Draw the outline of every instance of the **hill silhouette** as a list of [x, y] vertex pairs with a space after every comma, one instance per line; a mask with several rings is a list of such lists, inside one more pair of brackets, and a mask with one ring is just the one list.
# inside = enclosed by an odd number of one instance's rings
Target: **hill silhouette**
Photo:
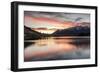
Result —
[[31, 28], [24, 26], [24, 39], [27, 40], [32, 40], [39, 39], [52, 36], [51, 34], [47, 34], [41, 33], [31, 29]]
[[31, 28], [24, 26], [24, 38], [25, 40], [29, 40], [40, 39], [42, 34], [31, 29]]

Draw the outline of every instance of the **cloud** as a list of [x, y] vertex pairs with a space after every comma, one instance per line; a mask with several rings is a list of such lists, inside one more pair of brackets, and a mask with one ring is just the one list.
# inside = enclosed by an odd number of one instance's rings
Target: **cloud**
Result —
[[[88, 26], [90, 25], [90, 14], [76, 13], [68, 13], [54, 12], [44, 12], [30, 11], [24, 11], [24, 16], [25, 22], [24, 20], [25, 24], [24, 25], [28, 26], [26, 27], [37, 28], [41, 28], [39, 27], [43, 28], [44, 27], [50, 29], [52, 28], [63, 29], [75, 26], [77, 26], [77, 23], [83, 23], [79, 25], [82, 26], [84, 21], [87, 27]], [[86, 24], [87, 23], [89, 24]]]
[[78, 13], [67, 13], [53, 12], [44, 12], [30, 11], [26, 11], [24, 12], [25, 16], [39, 17], [44, 17], [48, 18], [55, 19], [62, 21], [73, 21], [71, 22], [75, 21], [79, 21], [80, 20], [86, 22], [90, 22], [90, 14]]

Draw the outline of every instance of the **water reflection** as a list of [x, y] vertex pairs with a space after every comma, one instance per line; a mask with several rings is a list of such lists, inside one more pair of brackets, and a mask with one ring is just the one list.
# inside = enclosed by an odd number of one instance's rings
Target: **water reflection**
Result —
[[51, 37], [47, 38], [38, 40], [25, 40], [24, 45], [27, 45], [23, 47], [25, 47], [24, 56], [24, 61], [38, 61], [53, 60], [63, 60], [78, 59], [85, 59], [90, 58], [90, 38], [86, 37]]

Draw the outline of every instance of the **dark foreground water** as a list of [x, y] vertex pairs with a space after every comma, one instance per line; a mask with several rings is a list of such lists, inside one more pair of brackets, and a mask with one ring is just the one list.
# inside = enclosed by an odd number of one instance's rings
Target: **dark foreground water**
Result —
[[88, 37], [50, 37], [48, 38], [36, 40], [26, 40], [24, 41], [24, 45], [25, 49], [24, 50], [24, 61], [28, 62], [29, 61], [40, 61], [55, 60], [66, 60], [81, 59], [85, 59], [90, 58], [90, 38]]

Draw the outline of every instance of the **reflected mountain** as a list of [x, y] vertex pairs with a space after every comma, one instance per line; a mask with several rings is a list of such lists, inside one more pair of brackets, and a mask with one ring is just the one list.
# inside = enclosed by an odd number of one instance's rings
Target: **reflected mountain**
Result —
[[33, 44], [35, 44], [35, 42], [24, 42], [24, 49], [29, 46]]
[[25, 41], [25, 43], [30, 43], [31, 41], [31, 44], [29, 46], [25, 47], [24, 55], [25, 55], [24, 61], [26, 62], [31, 61], [41, 61], [56, 60], [64, 60], [79, 59], [85, 59], [90, 58], [90, 38], [86, 37], [87, 38], [75, 37], [70, 37], [70, 40], [69, 37], [59, 37], [55, 38], [57, 37], [51, 37], [53, 38], [41, 39], [37, 40], [33, 40]]

